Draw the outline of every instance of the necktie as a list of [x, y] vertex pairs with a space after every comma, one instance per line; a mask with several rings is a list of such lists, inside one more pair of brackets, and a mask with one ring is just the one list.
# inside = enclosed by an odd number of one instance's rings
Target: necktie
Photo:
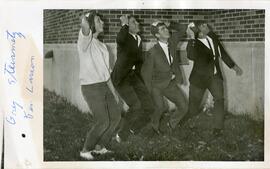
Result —
[[139, 44], [138, 35], [135, 35], [135, 39], [138, 46], [139, 46]]
[[214, 65], [215, 63], [214, 70], [214, 74], [218, 73], [217, 72], [216, 68], [218, 63], [216, 59], [216, 57], [213, 51], [213, 49], [208, 39], [208, 38], [205, 39], [207, 40], [209, 47], [210, 45], [211, 52], [213, 53], [214, 59]]
[[168, 49], [169, 61], [170, 66], [172, 63], [172, 61], [170, 52], [169, 43], [168, 45]]
[[211, 47], [211, 45], [207, 37], [206, 39], [207, 41], [212, 53], [213, 53], [214, 56], [212, 45]]

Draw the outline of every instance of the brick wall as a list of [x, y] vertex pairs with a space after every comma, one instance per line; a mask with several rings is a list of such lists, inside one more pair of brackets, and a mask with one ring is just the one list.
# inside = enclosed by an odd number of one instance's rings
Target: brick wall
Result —
[[[104, 33], [101, 38], [105, 43], [114, 43], [118, 32], [120, 28], [120, 24], [119, 17], [124, 14], [130, 14], [134, 15], [141, 25], [142, 31], [142, 37], [144, 42], [154, 41], [154, 37], [150, 33], [150, 24], [156, 19], [170, 21], [174, 21], [186, 24], [195, 20], [206, 20], [213, 28], [216, 33], [220, 36], [222, 41], [236, 41], [240, 42], [247, 41], [264, 41], [265, 33], [264, 35], [265, 21], [265, 11], [257, 9], [237, 9], [227, 10], [199, 9], [157, 9], [131, 10], [133, 9], [126, 10], [98, 10], [105, 22]], [[44, 43], [51, 44], [76, 43], [79, 29], [80, 15], [90, 10], [44, 10]]]
[[213, 27], [215, 32], [219, 35], [220, 35], [222, 40], [227, 41], [264, 41], [265, 33], [264, 35], [265, 21], [265, 11], [263, 10], [239, 10], [233, 9], [235, 10], [219, 10], [211, 11], [207, 18], [209, 22]]

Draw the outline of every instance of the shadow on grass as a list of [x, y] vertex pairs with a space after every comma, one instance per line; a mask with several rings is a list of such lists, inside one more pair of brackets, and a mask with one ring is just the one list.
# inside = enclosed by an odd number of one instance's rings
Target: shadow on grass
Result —
[[[211, 135], [211, 128], [213, 116], [211, 112], [202, 113], [198, 116], [172, 131], [166, 126], [169, 114], [165, 114], [161, 122], [162, 136], [158, 136], [153, 133], [149, 126], [146, 126], [139, 135], [131, 135], [126, 142], [118, 143], [114, 141], [111, 142], [111, 149], [115, 152], [112, 154], [108, 154], [96, 157], [95, 160], [100, 161], [164, 161], [186, 161], [190, 160], [199, 161], [264, 161], [264, 127], [263, 122], [254, 121], [245, 116], [235, 116], [227, 112], [225, 124], [224, 136], [216, 139]], [[52, 92], [44, 90], [44, 161], [79, 161], [83, 160], [79, 156], [79, 152], [82, 148], [85, 136], [92, 123], [91, 115], [80, 112], [76, 107], [69, 104], [66, 100]]]

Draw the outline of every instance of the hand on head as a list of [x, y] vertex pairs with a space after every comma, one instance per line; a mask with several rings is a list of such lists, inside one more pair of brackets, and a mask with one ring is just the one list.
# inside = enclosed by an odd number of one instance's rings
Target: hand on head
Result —
[[153, 23], [152, 22], [152, 26], [156, 26], [155, 27], [160, 23], [162, 23], [162, 21], [155, 19]]
[[193, 39], [195, 38], [195, 34], [193, 30], [191, 29], [196, 26], [195, 25], [192, 21], [187, 27], [186, 32], [188, 38]]
[[89, 24], [87, 20], [86, 15], [83, 15], [79, 18], [81, 18], [81, 27], [85, 28], [89, 28]]
[[120, 17], [121, 25], [128, 25], [129, 20], [128, 19], [129, 15], [124, 15]]

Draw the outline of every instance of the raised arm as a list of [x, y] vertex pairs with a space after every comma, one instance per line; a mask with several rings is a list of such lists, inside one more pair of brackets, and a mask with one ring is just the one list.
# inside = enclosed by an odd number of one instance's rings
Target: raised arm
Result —
[[196, 48], [196, 44], [195, 35], [193, 31], [192, 31], [190, 27], [191, 23], [186, 30], [187, 37], [189, 38], [189, 39], [186, 50], [187, 52], [187, 56], [189, 59], [194, 61], [195, 60], [196, 60], [198, 53]]
[[195, 61], [198, 55], [198, 53], [196, 47], [196, 41], [194, 39], [190, 39], [188, 42], [186, 50], [187, 52], [187, 57], [191, 60]]
[[121, 45], [125, 43], [126, 41], [126, 40], [128, 33], [128, 25], [123, 25], [120, 30], [118, 34], [117, 35], [117, 43]]
[[168, 26], [168, 28], [172, 33], [171, 39], [172, 39], [174, 43], [178, 44], [182, 38], [184, 38], [186, 36], [186, 32], [187, 26], [186, 24], [182, 24], [175, 22], [170, 22]]
[[128, 20], [128, 16], [126, 15], [124, 15], [120, 17], [121, 24], [122, 26], [118, 34], [117, 35], [117, 43], [121, 45], [125, 43], [126, 41], [127, 36], [129, 31]]
[[79, 35], [77, 44], [78, 48], [84, 52], [86, 51], [91, 41], [92, 36], [92, 32], [89, 26], [89, 25], [88, 21], [87, 21], [85, 16], [83, 14], [81, 21], [81, 28], [79, 32]]

